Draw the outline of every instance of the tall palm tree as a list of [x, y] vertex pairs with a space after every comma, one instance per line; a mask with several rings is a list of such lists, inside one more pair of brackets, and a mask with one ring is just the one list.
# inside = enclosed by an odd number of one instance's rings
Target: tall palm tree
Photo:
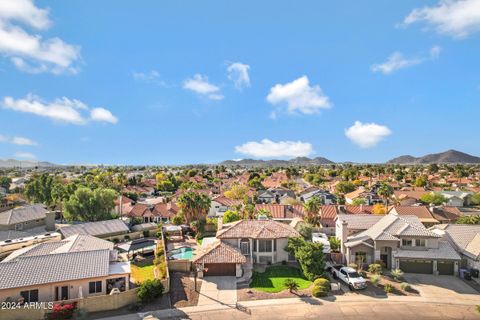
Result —
[[315, 196], [311, 198], [304, 204], [304, 208], [307, 214], [306, 221], [307, 222], [311, 224], [315, 225], [318, 223], [319, 219], [319, 212], [321, 208], [322, 204], [322, 203], [321, 199]]
[[392, 186], [385, 182], [383, 182], [380, 186], [377, 191], [377, 194], [383, 198], [387, 207], [388, 207], [388, 200], [391, 195], [392, 195], [394, 190]]
[[199, 194], [192, 191], [188, 191], [180, 196], [177, 203], [180, 208], [185, 215], [185, 218], [188, 224], [189, 223], [194, 220], [198, 220], [202, 218], [205, 218], [210, 208], [211, 201], [209, 197], [203, 194]]

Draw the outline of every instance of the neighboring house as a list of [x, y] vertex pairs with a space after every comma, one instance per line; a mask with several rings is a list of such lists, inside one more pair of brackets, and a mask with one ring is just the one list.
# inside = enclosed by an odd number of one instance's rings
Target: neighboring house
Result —
[[268, 190], [261, 190], [263, 191], [259, 191], [257, 195], [257, 203], [269, 204], [275, 202], [276, 198], [274, 194]]
[[339, 205], [338, 208], [339, 213], [348, 214], [372, 214], [373, 208], [373, 206], [365, 205], [360, 205], [356, 206], [352, 205]]
[[0, 186], [0, 195], [3, 196], [7, 195], [8, 190], [7, 189], [7, 188]]
[[361, 214], [350, 215], [352, 214], [338, 214], [336, 217], [334, 234], [339, 240], [342, 235], [342, 230], [347, 230], [346, 235], [351, 236], [357, 234], [370, 228], [385, 216], [383, 215]]
[[34, 205], [28, 205], [0, 212], [0, 231], [11, 230], [20, 231], [35, 228], [41, 226], [45, 226], [49, 230], [55, 230], [55, 212], [51, 212], [39, 203]]
[[114, 210], [116, 214], [120, 216], [124, 216], [128, 214], [131, 210], [135, 203], [136, 202], [127, 197], [122, 195], [117, 198], [114, 202], [115, 206]]
[[235, 207], [241, 205], [242, 202], [238, 200], [234, 200], [222, 195], [215, 198], [211, 200], [211, 206], [209, 211], [208, 216], [212, 218], [215, 217], [223, 217], [224, 213], [229, 210], [235, 210]]
[[471, 197], [473, 194], [472, 192], [456, 191], [440, 191], [440, 195], [441, 193], [447, 200], [448, 201], [446, 205], [450, 206], [461, 207], [470, 205]]
[[411, 206], [413, 205], [421, 202], [420, 199], [423, 195], [427, 194], [430, 191], [425, 191], [424, 189], [421, 189], [417, 190], [395, 190], [393, 196], [393, 197], [396, 201], [395, 202], [402, 206]]
[[289, 189], [283, 188], [271, 188], [267, 190], [259, 193], [258, 198], [258, 202], [261, 203], [281, 203], [283, 199], [284, 200], [289, 199], [295, 199], [295, 192]]
[[255, 210], [258, 214], [258, 212], [263, 209], [269, 212], [273, 220], [281, 222], [289, 223], [295, 218], [299, 218], [303, 220], [306, 214], [303, 205], [294, 205], [272, 204], [257, 204], [255, 206]]
[[427, 206], [395, 206], [390, 209], [389, 213], [402, 216], [417, 216], [421, 223], [423, 223], [425, 227], [429, 227], [435, 224], [439, 224], [439, 221], [433, 217]]
[[130, 274], [130, 262], [117, 262], [117, 252], [113, 248], [113, 243], [90, 236], [76, 235], [61, 241], [44, 243], [15, 251], [0, 263], [0, 301], [24, 301], [29, 303], [34, 302], [47, 302], [74, 299], [91, 296], [109, 294], [113, 288], [117, 288], [121, 291], [129, 290]]
[[320, 209], [320, 225], [322, 229], [321, 231], [326, 234], [330, 236], [336, 235], [335, 234], [335, 221], [337, 217], [338, 213], [337, 206], [333, 205], [323, 205]]
[[229, 275], [241, 277], [242, 275], [243, 264], [251, 262], [260, 264], [275, 263], [285, 261], [295, 261], [294, 257], [289, 256], [285, 249], [288, 243], [288, 238], [301, 236], [291, 225], [271, 220], [241, 220], [222, 227], [221, 222], [215, 238], [219, 242], [205, 247], [194, 259], [194, 263], [201, 266], [204, 271], [205, 276], [215, 275], [225, 276]]
[[430, 211], [431, 211], [433, 217], [441, 224], [446, 224], [454, 222], [460, 217], [463, 216], [462, 212], [457, 208], [459, 207], [444, 206], [441, 206], [437, 207], [430, 207]]
[[460, 257], [449, 242], [441, 240], [441, 236], [425, 228], [417, 216], [388, 214], [384, 216], [375, 224], [366, 230], [348, 237], [348, 224], [341, 224], [339, 229], [342, 252], [345, 256], [346, 263], [370, 264], [380, 260], [384, 263], [387, 269], [398, 268], [407, 273], [454, 275], [458, 273]]
[[113, 220], [108, 220], [93, 222], [89, 222], [71, 225], [62, 227], [58, 230], [62, 235], [65, 238], [78, 234], [81, 235], [88, 235], [100, 238], [107, 238], [124, 235], [129, 232], [129, 228], [122, 220], [118, 219], [111, 219]]
[[157, 217], [156, 221], [158, 222], [158, 217], [160, 218], [162, 222], [167, 223], [169, 223], [177, 214], [180, 210], [180, 209], [175, 203], [171, 202], [166, 202], [168, 203], [160, 203], [155, 205], [153, 210], [153, 214]]
[[38, 243], [61, 239], [61, 235], [55, 231], [55, 212], [49, 211], [42, 205], [29, 205], [7, 210], [0, 213], [0, 258], [5, 256], [18, 249]]
[[384, 201], [374, 192], [367, 191], [364, 187], [361, 187], [356, 190], [349, 193], [345, 194], [345, 200], [347, 204], [353, 204], [354, 200], [357, 199], [364, 199], [366, 203], [366, 205], [372, 205], [377, 203], [381, 203]]
[[311, 198], [315, 197], [319, 198], [324, 205], [331, 205], [335, 203], [336, 203], [336, 197], [332, 194], [329, 192], [325, 190], [317, 189], [300, 195], [298, 199], [303, 202], [308, 202]]
[[154, 204], [136, 203], [132, 208], [128, 214], [129, 217], [134, 218], [139, 218], [145, 223], [155, 222], [156, 223], [162, 222], [169, 223], [178, 212], [180, 210], [176, 204], [171, 202], [166, 203], [162, 202]]
[[462, 266], [467, 266], [465, 267], [480, 269], [480, 225], [449, 224], [435, 225], [431, 230], [439, 235], [443, 236], [443, 239], [448, 240], [460, 254], [462, 258]]

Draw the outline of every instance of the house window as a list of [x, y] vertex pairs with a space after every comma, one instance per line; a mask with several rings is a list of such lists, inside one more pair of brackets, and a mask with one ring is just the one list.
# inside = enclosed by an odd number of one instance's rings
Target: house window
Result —
[[424, 239], [416, 239], [415, 242], [415, 246], [420, 247], [425, 247], [426, 245], [426, 240]]
[[402, 246], [412, 246], [412, 240], [410, 239], [402, 239]]
[[27, 303], [34, 302], [38, 302], [39, 292], [39, 291], [40, 290], [37, 289], [33, 290], [21, 291], [20, 294], [24, 299], [25, 302]]
[[258, 252], [272, 252], [272, 241], [270, 240], [259, 240], [259, 245]]
[[92, 281], [94, 282], [89, 282], [89, 294], [101, 293], [102, 291], [102, 281]]

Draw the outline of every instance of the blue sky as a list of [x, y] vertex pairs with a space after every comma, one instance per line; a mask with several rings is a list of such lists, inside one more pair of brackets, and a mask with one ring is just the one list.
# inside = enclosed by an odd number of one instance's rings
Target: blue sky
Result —
[[0, 1], [0, 158], [32, 158], [60, 163], [162, 164], [210, 163], [239, 158], [290, 158], [296, 156], [323, 156], [335, 161], [381, 162], [402, 154], [421, 155], [453, 148], [480, 156], [480, 146], [474, 138], [480, 114], [480, 31], [480, 0], [468, 0], [448, 2], [419, 1], [244, 1], [236, 3], [223, 1]]

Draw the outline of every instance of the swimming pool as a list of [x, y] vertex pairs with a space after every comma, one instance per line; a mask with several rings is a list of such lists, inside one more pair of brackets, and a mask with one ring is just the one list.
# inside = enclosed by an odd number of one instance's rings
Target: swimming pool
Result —
[[193, 255], [193, 249], [189, 247], [184, 247], [176, 249], [170, 251], [169, 253], [169, 257], [176, 260], [183, 259], [189, 260], [192, 259]]

